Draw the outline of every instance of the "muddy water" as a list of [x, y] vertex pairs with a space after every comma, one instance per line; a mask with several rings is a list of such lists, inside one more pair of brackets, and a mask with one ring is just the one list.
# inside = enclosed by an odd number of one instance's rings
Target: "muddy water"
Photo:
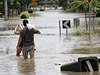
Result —
[[[13, 32], [14, 27], [18, 24], [21, 24], [22, 19], [16, 19], [5, 22], [2, 20], [0, 20], [0, 27], [1, 25], [0, 34], [0, 71], [0, 75], [99, 75], [100, 73], [98, 72], [61, 72], [60, 68], [61, 66], [61, 65], [73, 62], [77, 62], [79, 57], [97, 56], [98, 58], [100, 57], [99, 52], [100, 54], [99, 48], [100, 50], [100, 44], [99, 42], [100, 38], [96, 37], [92, 37], [92, 41], [90, 41], [89, 42], [88, 37], [80, 37], [71, 35], [75, 28], [73, 26], [73, 18], [82, 17], [84, 17], [84, 14], [78, 14], [70, 13], [66, 13], [60, 10], [48, 10], [46, 11], [41, 12], [37, 12], [35, 13], [40, 15], [40, 16], [33, 18], [35, 17], [31, 17], [28, 19], [30, 23], [35, 25], [42, 33], [41, 35], [35, 35], [35, 39], [36, 47], [35, 56], [34, 60], [26, 59], [28, 60], [23, 59], [22, 53], [20, 57], [17, 57], [15, 56], [16, 52], [16, 44], [18, 39], [18, 35], [14, 35]], [[62, 29], [62, 34], [60, 38], [59, 35], [59, 20], [63, 20], [64, 19], [71, 20], [71, 23], [72, 27], [68, 29], [68, 36], [66, 36], [66, 30], [64, 29]]]

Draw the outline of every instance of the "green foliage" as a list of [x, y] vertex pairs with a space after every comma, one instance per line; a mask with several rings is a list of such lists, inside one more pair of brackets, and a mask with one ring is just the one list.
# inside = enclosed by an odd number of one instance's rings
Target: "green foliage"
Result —
[[3, 4], [4, 3], [0, 2], [0, 13], [3, 13], [3, 9], [1, 8], [3, 8]]
[[20, 3], [18, 1], [14, 1], [14, 7], [15, 9], [19, 9], [20, 7]]
[[85, 1], [81, 1], [83, 0], [79, 1], [81, 0], [76, 0], [70, 3], [71, 9], [72, 11], [79, 12], [83, 12], [88, 10], [88, 3]]
[[[71, 11], [78, 12], [85, 12], [83, 11], [88, 12], [89, 10], [89, 4], [87, 0], [69, 0], [70, 1], [70, 7]], [[95, 9], [98, 8], [100, 9], [100, 0], [92, 0], [91, 3], [92, 10], [97, 12], [99, 11]], [[68, 5], [67, 1], [69, 1], [67, 0], [59, 0], [59, 6], [62, 6], [65, 10]]]
[[90, 33], [85, 30], [78, 30], [73, 34], [77, 36], [87, 35]]
[[37, 0], [37, 3], [40, 5], [45, 5], [43, 4], [49, 5], [58, 4], [58, 0]]
[[100, 10], [96, 13], [96, 17], [100, 17]]
[[28, 11], [25, 11], [21, 13], [20, 16], [21, 19], [25, 18], [29, 18], [30, 17], [30, 13], [29, 15]]

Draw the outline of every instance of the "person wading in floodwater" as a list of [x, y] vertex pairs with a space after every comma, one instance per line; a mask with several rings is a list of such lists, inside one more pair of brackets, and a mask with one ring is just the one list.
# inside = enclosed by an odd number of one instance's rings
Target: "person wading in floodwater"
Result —
[[[25, 19], [25, 20], [23, 20], [23, 24], [26, 27], [21, 30], [20, 35], [18, 40], [17, 48], [19, 48], [21, 43], [22, 44], [22, 48], [23, 48], [23, 56], [24, 56], [24, 59], [27, 59], [28, 58], [28, 52], [30, 54], [30, 57], [31, 59], [34, 58], [35, 43], [34, 43], [34, 34], [41, 34], [41, 32], [37, 29], [35, 27], [32, 27], [32, 25], [29, 24], [28, 22], [28, 20]], [[33, 25], [33, 26], [35, 26]]]

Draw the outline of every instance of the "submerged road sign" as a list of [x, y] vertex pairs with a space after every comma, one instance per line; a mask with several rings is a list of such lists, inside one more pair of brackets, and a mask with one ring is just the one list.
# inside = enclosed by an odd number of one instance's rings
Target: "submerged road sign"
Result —
[[71, 28], [70, 21], [71, 20], [63, 20], [62, 22], [63, 28]]

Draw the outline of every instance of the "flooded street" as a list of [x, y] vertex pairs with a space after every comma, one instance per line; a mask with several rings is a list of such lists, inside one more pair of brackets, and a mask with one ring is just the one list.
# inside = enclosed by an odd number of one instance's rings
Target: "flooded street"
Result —
[[[16, 55], [16, 46], [19, 35], [15, 35], [14, 32], [14, 27], [18, 24], [22, 24], [22, 19], [13, 19], [15, 20], [10, 19], [9, 21], [5, 22], [1, 19], [0, 20], [0, 28], [1, 26], [0, 33], [0, 75], [100, 75], [100, 72], [61, 72], [60, 68], [61, 66], [61, 65], [69, 63], [78, 61], [78, 58], [81, 57], [95, 56], [99, 58], [100, 58], [100, 38], [96, 37], [92, 37], [93, 41], [89, 41], [88, 37], [83, 37], [75, 36], [70, 33], [72, 33], [76, 30], [75, 29], [73, 22], [73, 19], [76, 18], [83, 18], [84, 16], [84, 14], [80, 13], [67, 13], [63, 11], [59, 10], [48, 10], [44, 11], [38, 11], [34, 13], [38, 14], [40, 15], [35, 17], [33, 16], [28, 19], [30, 23], [36, 26], [42, 33], [43, 34], [38, 35], [37, 33], [35, 36], [35, 41], [36, 47], [35, 56], [34, 60], [26, 59], [28, 60], [23, 59], [22, 53], [18, 58]], [[66, 30], [62, 28], [62, 34], [63, 35], [59, 36], [59, 20], [70, 20], [71, 22], [71, 28], [68, 28], [68, 36], [66, 36]], [[82, 25], [83, 23], [83, 19], [80, 19], [81, 23]]]

